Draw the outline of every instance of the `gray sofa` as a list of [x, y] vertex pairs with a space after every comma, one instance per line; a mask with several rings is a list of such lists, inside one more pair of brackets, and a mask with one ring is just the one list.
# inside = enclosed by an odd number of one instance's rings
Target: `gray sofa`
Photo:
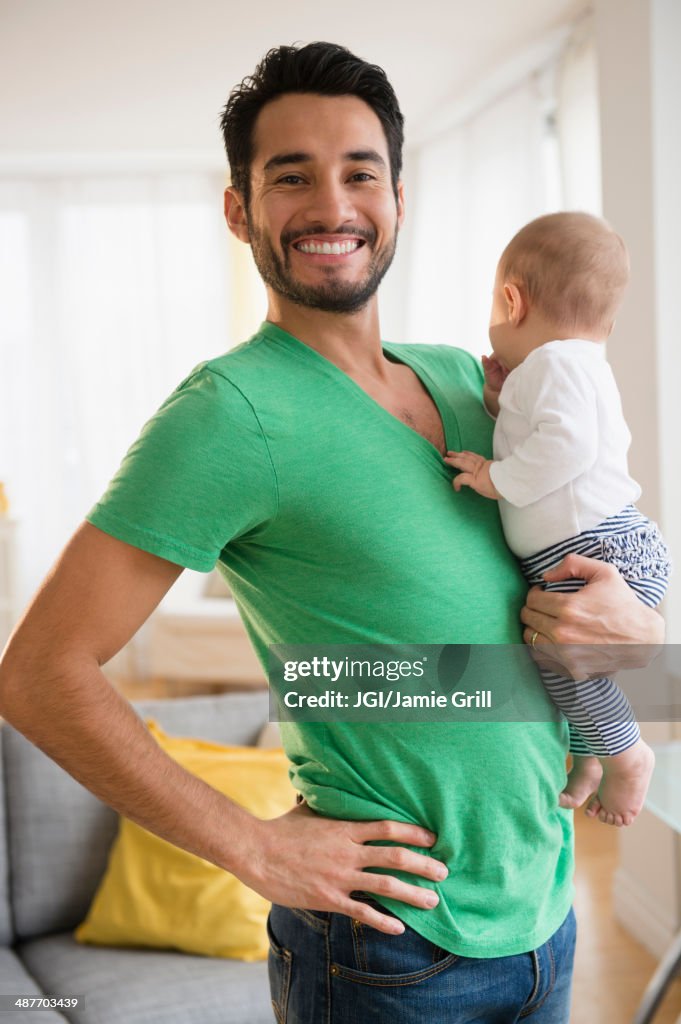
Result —
[[[9, 1024], [64, 1024], [247, 1024], [272, 1024], [274, 1018], [269, 996], [266, 964], [200, 957], [171, 951], [112, 949], [78, 944], [71, 931], [84, 917], [106, 865], [108, 851], [117, 831], [117, 816], [6, 723], [0, 729], [1, 760], [0, 787], [0, 995], [80, 995], [84, 1002], [75, 1009], [0, 1012], [0, 1020]], [[138, 713], [154, 717], [168, 732], [232, 744], [252, 744], [268, 716], [268, 693], [261, 692], [145, 702], [135, 705]]]

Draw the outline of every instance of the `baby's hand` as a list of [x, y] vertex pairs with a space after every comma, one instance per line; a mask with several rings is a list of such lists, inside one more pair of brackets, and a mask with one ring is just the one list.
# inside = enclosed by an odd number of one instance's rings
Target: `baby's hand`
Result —
[[501, 391], [503, 384], [510, 371], [504, 367], [495, 356], [489, 356], [483, 355], [482, 360], [485, 382], [490, 391], [497, 393]]
[[468, 451], [457, 452], [449, 450], [444, 458], [445, 463], [459, 470], [459, 474], [452, 481], [455, 491], [459, 492], [463, 486], [470, 487], [482, 496], [492, 499], [497, 499], [501, 497], [491, 480], [490, 473], [491, 461], [478, 454]]

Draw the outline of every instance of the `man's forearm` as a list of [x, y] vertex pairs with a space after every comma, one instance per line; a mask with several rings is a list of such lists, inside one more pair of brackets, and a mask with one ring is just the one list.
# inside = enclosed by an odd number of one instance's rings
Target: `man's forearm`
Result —
[[0, 714], [95, 795], [123, 815], [170, 842], [239, 875], [240, 866], [256, 857], [258, 820], [172, 760], [158, 745], [125, 699], [113, 689], [95, 662], [41, 671], [36, 665], [0, 667]]

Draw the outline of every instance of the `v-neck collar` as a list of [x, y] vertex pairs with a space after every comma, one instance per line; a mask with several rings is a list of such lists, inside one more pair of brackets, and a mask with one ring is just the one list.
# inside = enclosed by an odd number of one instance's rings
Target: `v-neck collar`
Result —
[[[300, 357], [310, 359], [329, 376], [335, 379], [353, 393], [357, 399], [376, 410], [385, 422], [432, 453], [442, 462], [442, 456], [436, 447], [421, 434], [388, 410], [378, 402], [344, 371], [318, 351], [276, 325], [264, 320], [257, 334], [266, 335], [269, 339], [284, 345]], [[437, 383], [413, 352], [405, 353], [402, 346], [382, 342], [383, 353], [392, 361], [408, 366], [416, 375], [431, 398], [440, 417], [446, 448], [458, 450], [461, 444], [460, 427], [454, 412]]]

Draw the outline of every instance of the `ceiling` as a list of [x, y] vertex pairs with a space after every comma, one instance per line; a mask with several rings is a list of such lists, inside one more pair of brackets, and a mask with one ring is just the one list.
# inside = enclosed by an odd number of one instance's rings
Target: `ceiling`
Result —
[[270, 45], [325, 38], [340, 43], [385, 68], [397, 92], [407, 120], [407, 136], [447, 101], [455, 101], [497, 68], [585, 10], [585, 0], [523, 0], [519, 5], [505, 0], [422, 0], [401, 4], [399, 0], [347, 0], [335, 4], [300, 0], [293, 4], [263, 0], [253, 5], [203, 0], [119, 0], [113, 5], [94, 0], [0, 0], [0, 156], [168, 151], [219, 155], [218, 115], [232, 86], [249, 73]]

